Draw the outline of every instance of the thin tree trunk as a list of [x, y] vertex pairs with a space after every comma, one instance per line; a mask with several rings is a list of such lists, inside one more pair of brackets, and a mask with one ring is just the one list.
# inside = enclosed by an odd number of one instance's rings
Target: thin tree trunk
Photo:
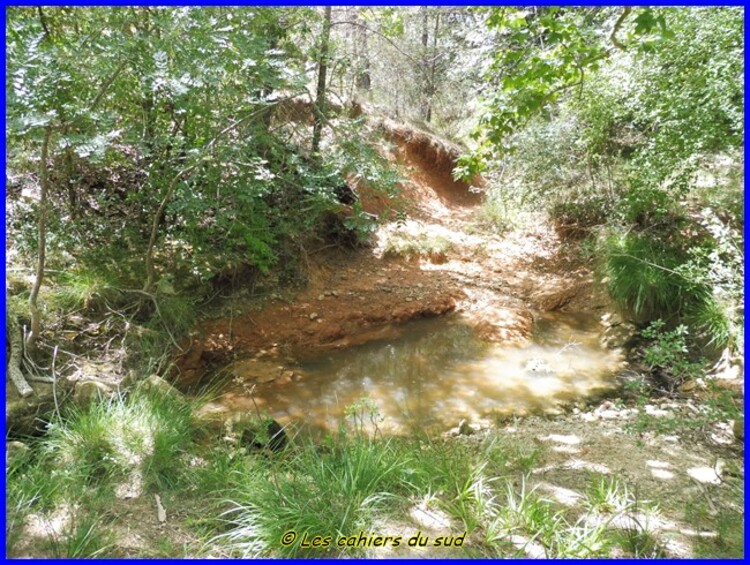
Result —
[[48, 183], [48, 167], [47, 160], [52, 130], [51, 126], [46, 126], [41, 151], [41, 158], [39, 171], [40, 181], [40, 195], [38, 225], [38, 259], [34, 284], [29, 298], [30, 324], [30, 331], [26, 340], [26, 348], [29, 353], [33, 353], [41, 328], [40, 315], [37, 302], [38, 295], [44, 276], [46, 248], [46, 226]]
[[320, 50], [318, 75], [314, 113], [315, 112], [312, 141], [312, 153], [315, 154], [319, 152], [323, 124], [325, 117], [325, 105], [326, 85], [328, 65], [328, 58], [331, 22], [331, 6], [326, 6], [324, 10], [324, 23]]
[[[367, 31], [365, 27], [355, 26], [355, 37], [354, 41], [355, 49], [355, 60], [357, 65], [355, 85], [358, 90], [361, 91], [369, 92], [371, 88], [371, 81]], [[359, 15], [358, 8], [354, 10], [353, 20], [359, 24]]]
[[432, 116], [432, 104], [434, 95], [437, 90], [436, 82], [436, 75], [438, 55], [437, 50], [437, 42], [440, 19], [440, 14], [438, 11], [435, 15], [435, 24], [433, 33], [432, 50], [432, 56], [428, 88], [426, 93], [427, 103], [426, 123], [430, 123]]

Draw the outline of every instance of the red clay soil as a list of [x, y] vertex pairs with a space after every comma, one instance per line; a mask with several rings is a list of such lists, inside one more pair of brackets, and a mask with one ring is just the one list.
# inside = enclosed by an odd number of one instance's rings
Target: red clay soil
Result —
[[[525, 340], [530, 334], [534, 310], [548, 310], [591, 305], [591, 275], [572, 253], [564, 254], [553, 229], [543, 224], [501, 236], [468, 229], [482, 199], [464, 183], [453, 181], [450, 166], [459, 153], [453, 146], [427, 133], [389, 123], [389, 133], [397, 148], [392, 158], [402, 165], [408, 179], [403, 186], [402, 198], [411, 204], [409, 225], [385, 224], [378, 231], [379, 246], [355, 251], [328, 250], [315, 255], [308, 272], [309, 285], [291, 298], [271, 297], [242, 305], [233, 317], [205, 320], [177, 363], [179, 385], [189, 385], [201, 379], [207, 367], [225, 365], [236, 359], [259, 355], [277, 357], [280, 362], [290, 362], [303, 353], [347, 347], [391, 335], [402, 322], [456, 311], [476, 327], [479, 336], [492, 341]], [[383, 257], [382, 244], [387, 239], [408, 233], [427, 238], [440, 238], [450, 243], [447, 251], [431, 257]]]

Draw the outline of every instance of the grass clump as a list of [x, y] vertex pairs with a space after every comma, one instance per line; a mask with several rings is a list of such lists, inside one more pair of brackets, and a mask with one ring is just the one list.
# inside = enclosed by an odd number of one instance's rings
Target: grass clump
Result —
[[113, 535], [106, 528], [101, 519], [97, 517], [92, 513], [77, 511], [72, 515], [69, 525], [58, 535], [52, 535], [45, 544], [54, 558], [93, 558], [105, 556], [112, 548]]
[[51, 424], [44, 446], [59, 462], [59, 472], [68, 476], [71, 482], [83, 481], [87, 484], [106, 482], [110, 479], [121, 479], [135, 472], [142, 476], [144, 487], [170, 488], [178, 481], [179, 467], [175, 463], [190, 446], [192, 437], [191, 404], [179, 396], [161, 393], [141, 386], [128, 396], [121, 394], [110, 399], [93, 402], [86, 408], [71, 407], [62, 422]]
[[111, 276], [89, 270], [80, 269], [67, 272], [57, 277], [56, 284], [49, 292], [49, 300], [52, 305], [65, 312], [95, 309], [108, 302], [115, 302], [123, 297], [117, 283]]
[[602, 275], [610, 295], [613, 299], [629, 316], [641, 323], [661, 317], [672, 318], [682, 310], [689, 291], [684, 279], [675, 270], [684, 258], [679, 252], [662, 241], [646, 235], [630, 232], [628, 233], [614, 233], [605, 240], [603, 252], [605, 259]]
[[[335, 554], [338, 548], [332, 543], [326, 547], [306, 549], [300, 547], [299, 541], [306, 535], [311, 538], [316, 535], [345, 535], [371, 527], [375, 516], [384, 511], [387, 502], [393, 502], [395, 494], [407, 491], [403, 471], [408, 462], [408, 455], [388, 440], [375, 440], [361, 436], [349, 437], [341, 433], [336, 439], [330, 438], [319, 448], [310, 442], [302, 443], [290, 456], [268, 461], [266, 465], [255, 468], [253, 477], [236, 486], [232, 494], [232, 509], [225, 514], [232, 524], [230, 531], [217, 538], [228, 545], [231, 554], [244, 557], [274, 554], [291, 557], [299, 555], [316, 556]], [[299, 536], [296, 542], [286, 546], [280, 543], [283, 535], [292, 529]]]
[[[24, 529], [33, 514], [37, 523], [42, 524], [44, 541], [39, 548], [51, 557], [98, 557], [111, 553], [112, 541], [102, 517], [113, 506], [118, 488], [128, 487], [137, 496], [142, 493], [180, 488], [186, 484], [185, 454], [195, 448], [193, 442], [192, 403], [180, 396], [138, 386], [132, 393], [92, 401], [87, 408], [71, 407], [64, 411], [59, 419], [49, 423], [46, 436], [30, 441], [31, 447], [13, 458], [7, 467], [6, 532], [6, 554], [11, 555], [22, 550]], [[44, 525], [60, 522], [60, 527]]]

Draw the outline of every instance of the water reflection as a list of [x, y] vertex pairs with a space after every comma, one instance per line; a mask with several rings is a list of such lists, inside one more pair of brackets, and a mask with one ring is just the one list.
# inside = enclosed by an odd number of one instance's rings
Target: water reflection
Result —
[[[384, 340], [306, 360], [296, 368], [304, 377], [296, 382], [270, 383], [256, 387], [255, 398], [258, 405], [282, 423], [295, 421], [314, 428], [335, 429], [347, 407], [362, 397], [372, 397], [385, 419], [380, 427], [392, 432], [403, 432], [413, 428], [445, 430], [467, 417], [473, 421], [490, 420], [494, 415], [521, 414], [543, 410], [601, 392], [614, 385], [611, 377], [621, 362], [620, 356], [599, 346], [597, 320], [590, 317], [557, 313], [544, 315], [536, 321], [532, 340], [524, 346], [489, 344], [476, 339], [472, 330], [457, 317], [419, 321], [409, 325], [398, 340]], [[237, 391], [228, 391], [235, 409], [252, 409], [252, 401]]]

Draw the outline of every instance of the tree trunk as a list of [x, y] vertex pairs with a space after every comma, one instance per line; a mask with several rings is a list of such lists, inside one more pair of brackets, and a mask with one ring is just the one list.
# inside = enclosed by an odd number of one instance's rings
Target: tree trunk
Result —
[[325, 117], [325, 103], [329, 45], [331, 24], [331, 6], [324, 7], [324, 19], [323, 30], [321, 38], [315, 106], [314, 109], [315, 114], [314, 119], [312, 143], [312, 153], [315, 154], [319, 152], [323, 124]]
[[431, 64], [430, 73], [426, 95], [427, 99], [427, 105], [426, 122], [430, 123], [432, 116], [432, 104], [434, 95], [437, 91], [436, 80], [436, 75], [438, 56], [438, 48], [437, 44], [440, 18], [440, 12], [435, 13], [435, 23], [433, 33]]
[[429, 103], [428, 89], [429, 87], [429, 77], [428, 73], [429, 65], [428, 51], [429, 33], [428, 27], [429, 21], [428, 7], [421, 7], [422, 17], [422, 23], [421, 42], [422, 48], [421, 67], [419, 75], [421, 76], [420, 111], [422, 118], [428, 124], [431, 117], [431, 109]]
[[[370, 64], [368, 50], [368, 41], [367, 30], [361, 26], [355, 26], [355, 36], [354, 43], [355, 47], [356, 75], [355, 83], [357, 90], [368, 92], [371, 90], [371, 85]], [[359, 14], [358, 9], [355, 9], [353, 18], [355, 22], [359, 23]]]
[[38, 294], [44, 277], [46, 246], [46, 227], [48, 180], [48, 167], [47, 163], [50, 139], [52, 134], [52, 127], [47, 125], [41, 151], [41, 158], [39, 171], [40, 183], [40, 195], [38, 225], [38, 259], [34, 284], [29, 298], [30, 324], [30, 331], [26, 339], [26, 347], [29, 354], [33, 353], [41, 328], [40, 315], [37, 302]]

